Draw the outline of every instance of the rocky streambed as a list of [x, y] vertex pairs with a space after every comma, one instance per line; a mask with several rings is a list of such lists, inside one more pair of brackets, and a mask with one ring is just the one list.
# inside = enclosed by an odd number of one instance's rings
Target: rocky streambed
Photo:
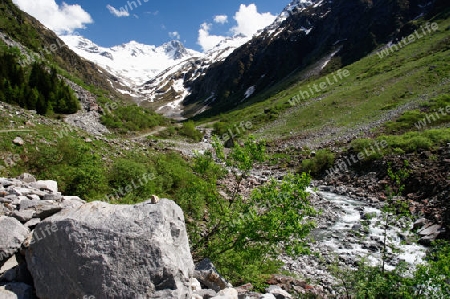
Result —
[[[384, 219], [381, 210], [384, 203], [376, 200], [372, 201], [331, 192], [336, 189], [325, 186], [319, 186], [317, 193], [310, 188], [312, 205], [321, 213], [317, 218], [317, 227], [311, 234], [312, 239], [310, 243], [313, 254], [296, 258], [291, 258], [283, 255], [282, 259], [285, 264], [284, 269], [292, 273], [323, 287], [328, 293], [335, 294], [338, 288], [336, 287], [339, 282], [330, 272], [330, 266], [337, 264], [350, 269], [355, 269], [359, 261], [364, 258], [373, 266], [381, 265], [385, 233], [387, 248], [387, 258], [385, 268], [391, 270], [402, 261], [407, 262], [413, 270], [415, 265], [422, 262], [426, 252], [426, 247], [416, 243], [421, 232], [431, 233], [433, 226], [422, 219], [415, 221], [403, 218], [388, 226], [384, 233]], [[394, 249], [400, 251], [394, 253]]]

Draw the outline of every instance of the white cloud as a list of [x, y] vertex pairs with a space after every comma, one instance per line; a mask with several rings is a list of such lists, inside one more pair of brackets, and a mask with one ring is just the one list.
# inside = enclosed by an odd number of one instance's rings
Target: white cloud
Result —
[[216, 23], [223, 24], [228, 23], [228, 16], [224, 15], [218, 15], [214, 17], [214, 22]]
[[169, 36], [172, 38], [174, 38], [178, 40], [180, 39], [180, 35], [179, 32], [175, 31], [173, 32], [169, 32]]
[[237, 24], [238, 25], [230, 29], [235, 34], [242, 34], [246, 36], [250, 37], [254, 34], [259, 30], [264, 28], [273, 23], [276, 17], [269, 12], [265, 13], [258, 13], [256, 4], [250, 4], [247, 6], [241, 3], [239, 11], [238, 10], [233, 18], [236, 20]]
[[23, 10], [37, 19], [47, 27], [58, 34], [68, 33], [72, 33], [75, 29], [84, 28], [86, 24], [94, 23], [90, 15], [78, 4], [69, 5], [64, 2], [59, 6], [54, 0], [14, 0], [12, 1]]
[[125, 6], [125, 10], [122, 6], [119, 10], [109, 4], [106, 7], [109, 11], [112, 14], [117, 17], [126, 17], [130, 16], [130, 13], [128, 11], [128, 6]]
[[210, 31], [212, 26], [212, 24], [204, 23], [200, 26], [198, 40], [197, 42], [202, 48], [205, 52], [209, 50], [218, 44], [227, 37], [224, 36], [210, 35]]
[[[247, 6], [243, 4], [241, 4], [239, 9], [233, 18], [236, 22], [236, 25], [231, 28], [229, 33], [233, 35], [237, 35], [241, 34], [245, 36], [250, 37], [255, 34], [258, 30], [263, 29], [272, 23], [277, 18], [269, 12], [265, 13], [259, 13], [255, 4], [251, 4]], [[197, 42], [202, 48], [204, 52], [209, 50], [218, 44], [223, 40], [227, 38], [227, 36], [211, 35], [210, 32], [212, 28], [212, 23], [204, 23], [200, 25], [198, 40]], [[214, 17], [214, 23], [224, 24], [228, 22], [228, 17], [225, 15], [218, 15]]]

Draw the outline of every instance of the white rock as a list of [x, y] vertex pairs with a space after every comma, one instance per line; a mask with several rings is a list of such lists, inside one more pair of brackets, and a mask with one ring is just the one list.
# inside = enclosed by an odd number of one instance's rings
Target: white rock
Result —
[[[13, 255], [12, 257], [8, 259], [5, 263], [0, 269], [0, 280], [5, 281], [12, 281], [16, 278], [16, 274], [14, 270], [13, 269], [17, 266], [19, 265], [17, 261], [16, 255]], [[2, 298], [1, 295], [0, 298]]]
[[17, 295], [10, 291], [5, 290], [5, 288], [4, 287], [0, 287], [0, 298], [3, 299], [18, 299]]
[[45, 189], [50, 191], [54, 193], [57, 193], [58, 191], [58, 185], [56, 181], [50, 180], [40, 180], [35, 183], [33, 183], [30, 185], [34, 188], [41, 189]]
[[280, 298], [287, 299], [292, 298], [292, 296], [287, 292], [280, 287], [278, 286], [272, 285], [267, 288], [266, 291], [267, 292], [274, 295], [277, 299], [282, 299]]
[[224, 289], [219, 292], [218, 292], [217, 296], [216, 296], [210, 299], [238, 299], [238, 293], [236, 289], [232, 288], [227, 288], [225, 289]]
[[13, 143], [17, 145], [22, 146], [24, 145], [24, 140], [20, 137], [16, 137], [13, 141]]
[[72, 201], [79, 201], [85, 203], [85, 201], [83, 201], [80, 197], [76, 196], [64, 196], [62, 197], [63, 201], [67, 200]]
[[200, 282], [195, 278], [191, 278], [191, 285], [192, 291], [202, 290], [201, 286]]
[[11, 292], [15, 294], [16, 298], [21, 299], [30, 299], [34, 298], [33, 295], [33, 290], [31, 286], [24, 283], [9, 283], [5, 285], [5, 290], [11, 291]]

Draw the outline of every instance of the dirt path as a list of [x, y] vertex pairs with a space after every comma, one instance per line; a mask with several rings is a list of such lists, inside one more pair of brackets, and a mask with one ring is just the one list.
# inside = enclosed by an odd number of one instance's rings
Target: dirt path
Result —
[[143, 139], [149, 136], [151, 136], [163, 131], [164, 130], [168, 127], [163, 126], [161, 127], [157, 127], [157, 128], [152, 130], [152, 131], [141, 134], [140, 134], [137, 136], [131, 138], [129, 139], [133, 140]]

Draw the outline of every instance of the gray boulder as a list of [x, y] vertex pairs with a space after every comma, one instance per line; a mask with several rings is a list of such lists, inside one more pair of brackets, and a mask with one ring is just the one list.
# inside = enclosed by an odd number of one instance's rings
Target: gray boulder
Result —
[[32, 175], [28, 173], [24, 173], [22, 174], [17, 178], [20, 180], [25, 183], [32, 183], [36, 182], [36, 178]]
[[193, 295], [197, 295], [201, 297], [203, 299], [209, 299], [214, 297], [218, 294], [213, 290], [209, 289], [206, 289], [202, 290], [197, 290], [193, 292]]
[[0, 269], [0, 281], [9, 281], [7, 282], [13, 281], [17, 278], [15, 268], [20, 264], [18, 264], [16, 256], [14, 255], [5, 262]]
[[191, 298], [190, 280], [194, 267], [189, 247], [182, 209], [172, 201], [163, 199], [157, 204], [143, 203], [135, 205], [112, 205], [102, 202], [93, 202], [74, 209], [66, 209], [38, 224], [33, 234], [33, 239], [26, 253], [26, 258], [36, 289], [36, 295], [42, 299], [77, 299], [91, 296], [96, 299], [117, 298], [178, 298]]
[[267, 293], [270, 294], [274, 295], [276, 299], [289, 299], [293, 297], [288, 293], [279, 286], [271, 285], [266, 290]]
[[48, 180], [40, 180], [30, 184], [30, 186], [37, 189], [49, 191], [56, 194], [58, 191], [58, 185], [56, 181]]
[[0, 263], [7, 259], [17, 252], [26, 238], [30, 231], [20, 223], [17, 219], [5, 216], [1, 216], [0, 219]]
[[13, 144], [20, 146], [23, 146], [25, 142], [24, 141], [21, 137], [17, 137], [13, 140]]
[[436, 240], [440, 234], [441, 233], [443, 232], [442, 227], [439, 225], [432, 225], [420, 231], [419, 234], [421, 237], [418, 242], [419, 244], [427, 246], [432, 244], [432, 242]]
[[16, 211], [13, 211], [11, 216], [16, 219], [23, 223], [30, 221], [33, 217], [34, 213], [32, 210], [28, 210], [20, 211], [14, 210]]
[[196, 265], [194, 273], [194, 277], [202, 284], [208, 288], [218, 292], [221, 290], [232, 287], [233, 286], [229, 283], [219, 274], [210, 260], [206, 258]]

